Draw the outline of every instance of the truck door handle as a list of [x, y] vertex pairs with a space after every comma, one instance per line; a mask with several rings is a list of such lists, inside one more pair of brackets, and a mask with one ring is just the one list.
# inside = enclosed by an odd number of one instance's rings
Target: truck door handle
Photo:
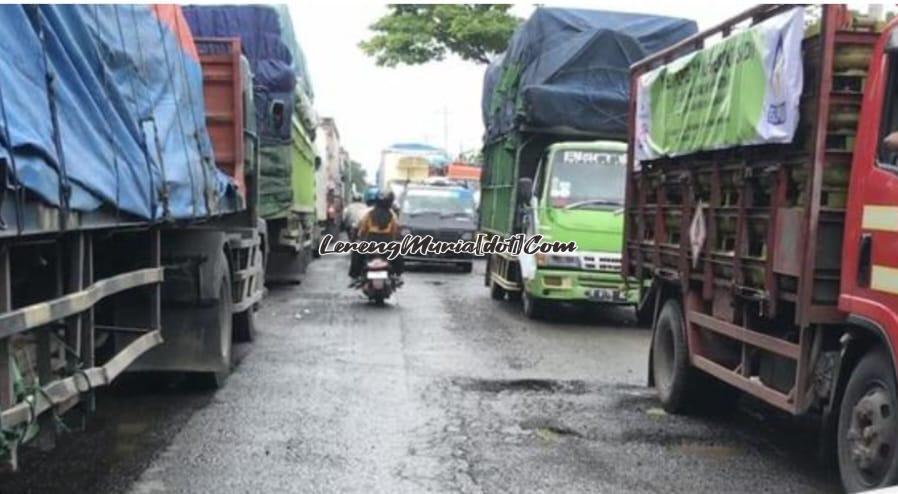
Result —
[[870, 285], [872, 266], [872, 235], [868, 233], [861, 234], [859, 247], [857, 276], [857, 286], [864, 288], [868, 288]]

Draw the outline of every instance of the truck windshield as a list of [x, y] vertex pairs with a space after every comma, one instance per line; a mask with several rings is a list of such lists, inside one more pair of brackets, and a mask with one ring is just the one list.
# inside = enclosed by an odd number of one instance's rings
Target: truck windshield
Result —
[[473, 216], [475, 207], [472, 192], [465, 189], [423, 189], [411, 188], [406, 191], [401, 207], [403, 214], [414, 215], [429, 213], [447, 216], [454, 215], [468, 215]]
[[625, 190], [625, 153], [588, 150], [561, 150], [553, 153], [551, 163], [551, 176], [548, 182], [548, 199], [552, 207], [607, 209], [616, 209], [623, 205]]

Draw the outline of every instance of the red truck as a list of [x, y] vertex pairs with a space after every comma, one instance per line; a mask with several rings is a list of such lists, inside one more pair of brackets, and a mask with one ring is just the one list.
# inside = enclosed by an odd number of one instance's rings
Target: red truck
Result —
[[858, 491], [898, 483], [898, 400], [895, 395], [898, 341], [898, 135], [888, 136], [898, 129], [898, 19], [887, 23], [870, 22], [837, 5], [815, 7], [801, 41], [804, 80], [795, 139], [786, 143], [741, 146], [636, 161], [638, 90], [640, 76], [759, 24], [794, 7], [762, 4], [631, 66], [630, 151], [627, 186], [624, 269], [654, 305], [653, 334], [649, 358], [649, 378], [666, 410], [675, 413], [716, 410], [733, 404], [741, 391], [794, 415], [818, 415], [825, 446], [834, 448], [845, 490]]

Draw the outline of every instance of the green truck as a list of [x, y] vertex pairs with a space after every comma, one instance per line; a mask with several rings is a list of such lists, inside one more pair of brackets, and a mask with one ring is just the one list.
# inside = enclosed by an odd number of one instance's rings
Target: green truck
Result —
[[482, 109], [485, 126], [479, 229], [482, 235], [506, 237], [517, 234], [541, 235], [546, 242], [576, 242], [576, 251], [566, 253], [526, 254], [488, 254], [485, 281], [494, 299], [521, 299], [525, 315], [534, 319], [547, 314], [547, 307], [555, 303], [635, 305], [641, 320], [648, 311], [639, 298], [638, 285], [628, 284], [621, 272], [627, 144], [627, 116], [629, 108], [627, 69], [631, 64], [648, 55], [676, 43], [696, 32], [696, 23], [682, 19], [615, 12], [540, 7], [516, 31], [506, 52], [488, 67], [484, 82]]
[[315, 208], [316, 170], [320, 163], [309, 132], [295, 115], [292, 120], [291, 139], [290, 144], [261, 147], [260, 206], [260, 216], [266, 220], [268, 235], [268, 257], [266, 265], [266, 282], [283, 283], [298, 283], [312, 259], [312, 252], [318, 236]]
[[547, 313], [547, 306], [555, 302], [569, 302], [637, 305], [638, 290], [626, 287], [620, 272], [623, 235], [623, 207], [625, 187], [626, 143], [611, 141], [565, 141], [562, 136], [546, 135], [532, 136], [514, 135], [486, 146], [484, 176], [482, 185], [480, 229], [483, 234], [507, 236], [516, 233], [542, 236], [544, 241], [577, 242], [577, 251], [570, 253], [522, 255], [494, 254], [487, 257], [486, 282], [494, 299], [521, 298], [526, 317], [537, 318]]

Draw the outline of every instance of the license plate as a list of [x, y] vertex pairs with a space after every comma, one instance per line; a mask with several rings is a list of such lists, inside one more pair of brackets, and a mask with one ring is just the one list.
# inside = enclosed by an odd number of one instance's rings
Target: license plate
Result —
[[607, 289], [600, 288], [596, 289], [592, 289], [586, 290], [585, 295], [588, 300], [602, 302], [610, 302], [619, 300], [621, 298], [618, 291], [611, 289]]
[[369, 279], [387, 279], [388, 277], [388, 272], [384, 271], [371, 271], [367, 273], [368, 280]]

